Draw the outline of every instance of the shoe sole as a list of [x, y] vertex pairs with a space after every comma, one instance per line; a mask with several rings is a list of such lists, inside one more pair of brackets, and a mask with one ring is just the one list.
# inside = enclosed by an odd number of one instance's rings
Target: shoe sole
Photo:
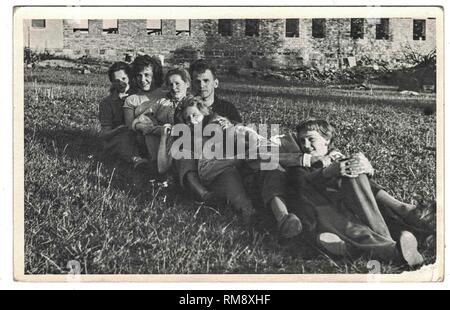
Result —
[[418, 243], [416, 237], [411, 233], [407, 231], [402, 231], [400, 238], [400, 245], [401, 253], [404, 259], [410, 267], [414, 267], [422, 265], [424, 260], [422, 255], [418, 251]]
[[293, 214], [290, 214], [288, 218], [286, 220], [282, 225], [280, 231], [281, 236], [285, 238], [292, 238], [298, 236], [302, 231], [302, 226], [301, 222], [298, 217]]
[[345, 242], [336, 235], [331, 233], [321, 233], [318, 237], [317, 239], [320, 246], [328, 252], [333, 255], [342, 257], [347, 256], [348, 251]]

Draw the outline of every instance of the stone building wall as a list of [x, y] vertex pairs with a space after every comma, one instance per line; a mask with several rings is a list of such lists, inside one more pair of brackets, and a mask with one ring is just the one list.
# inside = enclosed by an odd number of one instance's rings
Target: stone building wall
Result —
[[63, 21], [55, 19], [49, 19], [45, 20], [45, 27], [41, 28], [33, 27], [32, 20], [24, 20], [24, 43], [25, 47], [30, 47], [30, 48], [38, 51], [42, 51], [50, 49], [54, 51], [61, 51], [63, 47]]
[[413, 50], [417, 52], [426, 53], [435, 48], [435, 19], [426, 19], [426, 41], [413, 40], [413, 19], [407, 18], [389, 19], [389, 38], [385, 40], [376, 40], [376, 26], [380, 19], [364, 19], [364, 36], [361, 40], [351, 38], [351, 19], [326, 19], [325, 38], [312, 38], [312, 19], [299, 19], [299, 37], [286, 37], [285, 19], [259, 19], [259, 36], [245, 36], [245, 20], [232, 20], [232, 36], [223, 36], [218, 33], [218, 20], [206, 19], [190, 20], [190, 35], [181, 34], [176, 36], [176, 20], [161, 20], [161, 35], [148, 35], [146, 29], [146, 20], [119, 20], [117, 33], [104, 33], [102, 20], [89, 20], [89, 32], [74, 32], [70, 21], [64, 19], [62, 34], [63, 53], [68, 56], [79, 57], [85, 54], [113, 61], [124, 59], [126, 54], [146, 53], [153, 55], [162, 55], [168, 65], [180, 64], [202, 57], [210, 59], [220, 67], [251, 67], [256, 68], [314, 66], [324, 68], [342, 66], [344, 58], [354, 56], [357, 61], [368, 59], [388, 62], [400, 60], [404, 52]]

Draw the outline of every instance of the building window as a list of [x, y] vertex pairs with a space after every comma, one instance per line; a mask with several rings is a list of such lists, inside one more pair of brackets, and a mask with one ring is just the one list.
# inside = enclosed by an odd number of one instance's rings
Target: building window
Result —
[[245, 22], [245, 35], [248, 36], [259, 36], [259, 20], [257, 19], [246, 19]]
[[146, 30], [148, 35], [162, 35], [162, 22], [159, 18], [158, 20], [147, 20], [146, 23]]
[[312, 37], [315, 38], [325, 38], [326, 22], [326, 20], [324, 19], [312, 19]]
[[117, 34], [118, 32], [118, 19], [106, 20], [107, 19], [103, 20], [103, 28], [102, 30], [103, 34]]
[[364, 37], [364, 19], [360, 18], [352, 18], [351, 21], [351, 29], [350, 34], [352, 39], [363, 39]]
[[231, 36], [232, 34], [232, 20], [230, 19], [219, 19], [218, 22], [218, 33], [223, 36]]
[[286, 24], [285, 22], [286, 30], [286, 37], [299, 37], [299, 19], [286, 19]]
[[183, 20], [176, 20], [176, 35], [181, 35], [190, 36], [191, 34], [191, 20], [187, 19]]
[[422, 19], [419, 20], [415, 19], [413, 21], [413, 40], [426, 40], [426, 21]]
[[88, 20], [86, 19], [84, 20], [71, 20], [71, 23], [73, 28], [73, 32], [76, 33], [88, 33], [89, 31]]
[[45, 28], [46, 26], [46, 20], [44, 19], [33, 19], [32, 18], [31, 23], [32, 28]]
[[376, 24], [376, 40], [388, 40], [389, 38], [389, 19], [387, 18], [381, 18], [379, 23]]

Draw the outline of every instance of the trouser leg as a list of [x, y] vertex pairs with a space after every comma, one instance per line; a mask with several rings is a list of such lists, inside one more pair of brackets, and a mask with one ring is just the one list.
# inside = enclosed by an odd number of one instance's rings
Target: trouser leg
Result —
[[246, 224], [248, 224], [255, 212], [251, 201], [245, 191], [241, 176], [238, 171], [235, 167], [231, 167], [222, 173], [210, 184], [209, 189], [215, 192], [219, 197], [223, 198], [236, 210], [241, 213], [243, 219]]
[[130, 130], [126, 130], [128, 131], [123, 131], [118, 133], [114, 136], [108, 140], [104, 141], [105, 152], [109, 153], [108, 154], [130, 163], [132, 162], [132, 158], [139, 155], [137, 144], [136, 133]]
[[144, 138], [145, 138], [145, 142], [148, 153], [148, 158], [150, 162], [156, 162], [157, 160], [158, 152], [160, 141], [160, 137], [155, 135], [145, 135]]

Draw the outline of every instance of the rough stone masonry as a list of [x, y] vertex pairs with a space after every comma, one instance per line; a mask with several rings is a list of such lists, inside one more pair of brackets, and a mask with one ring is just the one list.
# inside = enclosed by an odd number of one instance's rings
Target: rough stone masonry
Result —
[[[341, 18], [339, 19], [270, 19], [248, 20], [242, 19], [222, 20], [220, 27], [218, 19], [189, 19], [189, 30], [180, 32], [176, 29], [176, 20], [161, 20], [161, 26], [156, 33], [149, 33], [146, 19], [123, 19], [117, 21], [117, 29], [109, 31], [103, 27], [103, 20], [89, 20], [87, 29], [82, 30], [76, 29], [70, 20], [47, 20], [46, 24], [48, 29], [35, 29], [31, 26], [31, 20], [25, 30], [26, 41], [31, 49], [46, 50], [74, 58], [86, 55], [107, 60], [124, 60], [126, 54], [146, 53], [152, 55], [162, 55], [167, 63], [171, 65], [181, 64], [202, 57], [212, 60], [220, 67], [279, 68], [309, 66], [324, 68], [337, 68], [350, 64], [344, 60], [349, 57], [355, 57], [356, 61], [367, 59], [389, 62], [400, 61], [405, 52], [412, 51], [424, 54], [436, 48], [435, 31], [435, 18], [414, 19], [410, 18], [370, 19], [359, 19]], [[46, 38], [46, 30], [53, 36]], [[63, 34], [54, 35], [59, 32]]]

